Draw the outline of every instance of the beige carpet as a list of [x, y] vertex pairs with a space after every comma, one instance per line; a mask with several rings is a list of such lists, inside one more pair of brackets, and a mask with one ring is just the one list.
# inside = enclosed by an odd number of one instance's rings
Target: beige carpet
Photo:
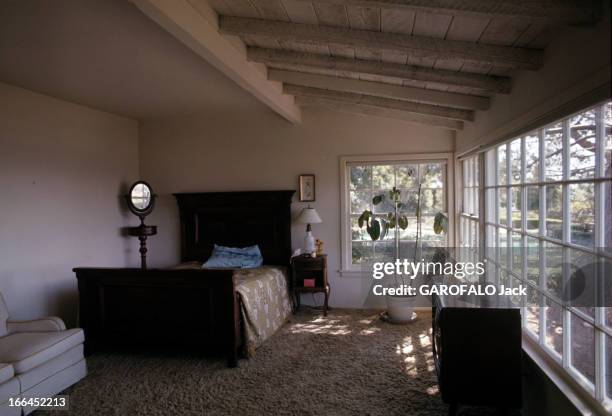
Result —
[[[334, 310], [326, 319], [315, 312], [304, 311], [297, 315], [259, 349], [254, 359], [241, 361], [238, 369], [225, 368], [225, 360], [189, 356], [141, 354], [115, 354], [95, 355], [88, 358], [89, 376], [69, 390], [71, 410], [61, 415], [95, 416], [104, 415], [369, 415], [393, 416], [445, 415], [448, 409], [440, 400], [430, 344], [431, 319], [428, 313], [421, 314], [419, 320], [409, 326], [397, 326], [381, 322], [375, 312]], [[489, 414], [463, 408], [460, 415]], [[37, 412], [36, 415], [58, 416], [59, 412]]]

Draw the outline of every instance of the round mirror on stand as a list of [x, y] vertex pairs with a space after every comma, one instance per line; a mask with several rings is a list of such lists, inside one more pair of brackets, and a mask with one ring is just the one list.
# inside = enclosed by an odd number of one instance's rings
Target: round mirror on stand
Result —
[[156, 196], [148, 183], [143, 181], [138, 181], [132, 185], [128, 193], [125, 197], [129, 208], [132, 213], [139, 217], [141, 222], [139, 226], [135, 227], [128, 227], [127, 231], [129, 235], [138, 237], [140, 242], [141, 268], [146, 269], [146, 255], [147, 251], [146, 244], [147, 237], [157, 234], [157, 226], [148, 226], [144, 224], [145, 217], [151, 213], [154, 207]]

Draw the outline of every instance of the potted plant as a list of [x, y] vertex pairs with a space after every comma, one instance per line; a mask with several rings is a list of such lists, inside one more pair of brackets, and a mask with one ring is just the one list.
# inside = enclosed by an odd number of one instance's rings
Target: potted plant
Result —
[[[364, 210], [358, 219], [358, 225], [361, 229], [365, 226], [368, 234], [373, 241], [383, 239], [392, 230], [394, 233], [394, 259], [399, 259], [399, 251], [400, 229], [405, 230], [408, 226], [408, 217], [400, 212], [406, 206], [401, 201], [401, 191], [395, 187], [386, 194], [375, 195], [372, 200], [373, 205], [378, 205], [387, 199], [393, 204], [393, 212], [382, 214], [377, 214], [369, 210]], [[391, 321], [401, 323], [411, 322], [416, 319], [416, 314], [414, 311], [413, 301], [415, 296], [386, 296], [388, 317]], [[420, 207], [421, 185], [418, 186], [416, 215], [417, 219], [417, 232], [415, 246], [415, 262], [420, 235]], [[397, 273], [394, 277], [394, 282], [396, 287], [400, 287], [403, 285], [411, 286], [412, 280], [403, 275], [398, 276]]]
[[[399, 259], [399, 251], [400, 229], [405, 230], [408, 226], [408, 217], [400, 212], [406, 206], [401, 201], [401, 191], [394, 187], [387, 195], [381, 194], [374, 196], [372, 200], [373, 205], [379, 205], [387, 199], [393, 204], [394, 211], [384, 214], [376, 214], [369, 210], [364, 210], [358, 219], [358, 225], [361, 229], [365, 226], [368, 234], [373, 241], [385, 238], [392, 229], [394, 233], [394, 259]], [[413, 304], [414, 296], [386, 296], [388, 318], [394, 322], [404, 323], [413, 321], [416, 317]], [[416, 262], [421, 235], [421, 184], [419, 184], [417, 194], [416, 215], [417, 229], [413, 262]], [[433, 229], [436, 234], [446, 233], [448, 229], [448, 216], [442, 212], [438, 212], [434, 218]], [[445, 263], [447, 255], [446, 250], [437, 247], [431, 261]], [[397, 288], [406, 284], [411, 287], [412, 279], [406, 281], [406, 277], [394, 275], [394, 282]]]

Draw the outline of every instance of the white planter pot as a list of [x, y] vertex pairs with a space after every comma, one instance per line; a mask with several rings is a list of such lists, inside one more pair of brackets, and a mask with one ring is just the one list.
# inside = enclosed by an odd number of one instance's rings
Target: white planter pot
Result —
[[391, 321], [399, 323], [405, 323], [414, 321], [416, 318], [416, 314], [413, 307], [415, 296], [387, 296], [388, 317]]

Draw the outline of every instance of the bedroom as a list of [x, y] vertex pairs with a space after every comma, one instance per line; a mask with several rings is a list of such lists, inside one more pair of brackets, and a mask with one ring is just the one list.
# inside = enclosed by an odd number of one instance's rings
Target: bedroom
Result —
[[[441, 1], [439, 8], [419, 8], [418, 2], [402, 1], [399, 8], [380, 2], [282, 0], [278, 1], [58, 1], [7, 1], [0, 4], [0, 187], [2, 191], [0, 225], [0, 288], [12, 321], [59, 315], [70, 329], [79, 327], [79, 291], [73, 267], [140, 267], [138, 239], [125, 234], [124, 228], [140, 224], [124, 200], [133, 182], [147, 180], [158, 198], [145, 224], [157, 226], [157, 234], [146, 239], [148, 268], [174, 267], [182, 260], [181, 221], [175, 193], [295, 190], [290, 215], [291, 251], [304, 247], [305, 227], [298, 219], [304, 207], [314, 207], [322, 223], [312, 223], [312, 235], [323, 242], [330, 293], [328, 318], [319, 314], [324, 294], [302, 294], [303, 308], [248, 360], [240, 359], [238, 369], [225, 370], [225, 360], [176, 355], [163, 360], [149, 355], [88, 354], [88, 375], [69, 390], [71, 414], [174, 414], [237, 414], [446, 414], [449, 406], [441, 400], [431, 349], [431, 313], [424, 302], [413, 325], [397, 326], [380, 321], [370, 309], [385, 310], [385, 299], [364, 299], [371, 280], [352, 256], [364, 247], [382, 247], [391, 258], [391, 243], [372, 241], [362, 229], [355, 240], [348, 231], [363, 207], [349, 208], [352, 184], [346, 173], [353, 167], [411, 165], [433, 170], [430, 195], [442, 195], [422, 219], [423, 236], [451, 247], [470, 244], [463, 238], [486, 223], [466, 208], [480, 194], [483, 206], [489, 179], [500, 175], [485, 171], [488, 150], [610, 99], [610, 12], [608, 2], [579, 2], [585, 9], [553, 7], [564, 2], [546, 0], [550, 16], [543, 18], [528, 7], [519, 18], [504, 16], [501, 10], [482, 11], [483, 1], [465, 1], [474, 14], [452, 8], [454, 1]], [[562, 371], [552, 371], [558, 362], [542, 352], [540, 361], [525, 357], [523, 414], [603, 414], [610, 403], [607, 375], [611, 373], [606, 344], [611, 332], [598, 311], [591, 332], [592, 381], [576, 372], [568, 354], [560, 353]], [[429, 39], [451, 55], [444, 41], [503, 46], [504, 55], [492, 57], [471, 48], [460, 56], [479, 54], [484, 62], [468, 65], [454, 55], [446, 59], [426, 57], [431, 50], [408, 56], [391, 37], [360, 38], [359, 31], [402, 34], [402, 41]], [[399, 65], [453, 73], [466, 83], [465, 74], [479, 74], [478, 81], [511, 78], [510, 94], [477, 92], [471, 88], [414, 80], [382, 73]], [[491, 69], [490, 59], [506, 60], [519, 48], [544, 49], [539, 69]], [[247, 59], [244, 43], [262, 51], [277, 45], [310, 61], [256, 63]], [[309, 29], [287, 33], [286, 25], [255, 25], [251, 20], [211, 24], [211, 9], [216, 15], [302, 23]], [[300, 203], [299, 176], [315, 175], [315, 201]], [[448, 213], [448, 230], [443, 238], [432, 232], [433, 215], [440, 210]], [[367, 73], [355, 76], [347, 61], [385, 63]], [[312, 61], [322, 50], [338, 69], [320, 69]], [[262, 380], [280, 373], [285, 381], [273, 393]], [[367, 46], [330, 48], [321, 39], [342, 35], [348, 39], [326, 41]], [[486, 181], [479, 186], [462, 174], [478, 167]], [[490, 410], [461, 405], [458, 414], [496, 414]], [[246, 220], [262, 207], [251, 201], [236, 221]], [[459, 108], [462, 120], [432, 115], [432, 105], [438, 114]], [[118, 388], [123, 364], [135, 377], [125, 380], [129, 388]], [[224, 395], [245, 397], [242, 406], [230, 407]], [[550, 224], [584, 222], [568, 213]], [[317, 25], [352, 31], [312, 33]], [[599, 177], [592, 184], [605, 197], [606, 181]], [[225, 394], [201, 379], [221, 380]], [[559, 240], [572, 240], [572, 228], [562, 230]], [[564, 335], [561, 340], [566, 350], [572, 350], [572, 338]], [[409, 216], [408, 231], [414, 233], [415, 216]], [[250, 32], [274, 30], [272, 38]], [[598, 210], [596, 223], [602, 223], [606, 210]], [[605, 234], [598, 233], [601, 247], [606, 247]], [[287, 17], [275, 15], [279, 3]], [[546, 339], [545, 324], [537, 334]], [[563, 160], [572, 161], [570, 148]]]

